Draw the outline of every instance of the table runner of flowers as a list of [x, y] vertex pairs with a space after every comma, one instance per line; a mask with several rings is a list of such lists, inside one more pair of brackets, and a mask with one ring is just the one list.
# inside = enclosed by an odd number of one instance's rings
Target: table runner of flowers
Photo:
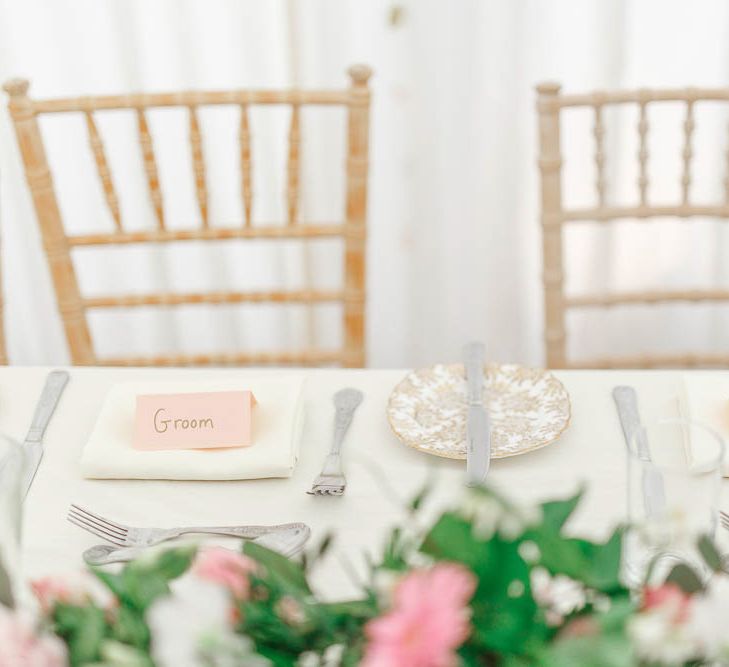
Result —
[[373, 563], [359, 599], [332, 603], [319, 600], [308, 583], [308, 575], [332, 542], [327, 537], [298, 563], [249, 542], [239, 553], [219, 548], [177, 548], [158, 551], [115, 572], [92, 570], [71, 578], [45, 578], [31, 583], [41, 609], [37, 617], [13, 607], [9, 594], [0, 608], [0, 665], [127, 667], [362, 665], [366, 667], [433, 667], [490, 665], [512, 667], [602, 667], [721, 664], [729, 658], [729, 577], [722, 571], [721, 558], [710, 539], [699, 544], [711, 577], [678, 564], [662, 584], [631, 591], [620, 580], [623, 528], [619, 526], [604, 544], [564, 535], [564, 525], [580, 501], [580, 495], [527, 508], [518, 506], [490, 487], [471, 490], [460, 506], [443, 514], [425, 530], [416, 530], [427, 488], [410, 504], [408, 522], [393, 530], [379, 560]]

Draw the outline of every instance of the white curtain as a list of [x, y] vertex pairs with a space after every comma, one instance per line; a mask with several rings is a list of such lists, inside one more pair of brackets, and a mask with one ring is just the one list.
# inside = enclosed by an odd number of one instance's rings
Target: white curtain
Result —
[[[374, 68], [369, 202], [368, 345], [370, 367], [404, 367], [457, 358], [466, 338], [484, 339], [492, 358], [539, 364], [543, 359], [534, 85], [542, 79], [558, 80], [566, 91], [642, 86], [729, 86], [729, 6], [721, 0], [550, 0], [155, 0], [0, 0], [0, 79], [21, 76], [32, 80], [31, 94], [38, 97], [234, 87], [345, 87], [347, 66], [362, 61]], [[79, 275], [86, 294], [177, 289], [327, 285], [335, 282], [342, 264], [334, 244], [276, 247], [262, 243], [213, 248], [189, 246], [147, 251], [130, 249], [78, 254]], [[729, 239], [721, 226], [708, 220], [689, 227], [684, 224], [622, 223], [609, 231], [586, 228], [568, 236], [568, 286], [572, 292], [657, 285], [714, 286], [729, 282], [726, 260]], [[257, 306], [108, 314], [93, 318], [92, 327], [100, 352], [109, 354], [248, 348], [269, 349], [294, 344], [335, 345], [339, 337], [337, 309], [328, 306], [313, 312]], [[37, 227], [9, 119], [0, 113], [0, 213], [7, 331], [11, 363], [60, 364], [69, 359]], [[729, 320], [710, 307], [673, 307], [661, 310], [641, 308], [569, 318], [574, 354], [696, 347], [719, 350], [729, 334]], [[87, 145], [83, 120], [69, 115], [43, 124], [65, 223], [73, 232], [112, 229]], [[334, 221], [341, 217], [344, 127], [342, 115], [310, 112], [302, 129], [306, 179], [302, 182], [302, 219]], [[184, 227], [198, 222], [184, 112], [159, 111], [151, 115], [168, 225]], [[239, 224], [242, 216], [238, 177], [237, 117], [232, 109], [202, 112], [213, 224]], [[287, 114], [258, 110], [253, 118], [255, 220], [283, 220]], [[127, 227], [135, 229], [154, 225], [132, 119], [120, 112], [100, 121]], [[723, 108], [697, 112], [695, 193], [707, 201], [722, 196], [728, 120]], [[651, 196], [670, 200], [678, 195], [681, 110], [651, 118]], [[607, 165], [612, 200], [630, 200], [637, 176], [635, 118], [614, 113], [608, 118]], [[588, 201], [594, 184], [589, 119], [577, 116], [564, 141], [568, 201]]]

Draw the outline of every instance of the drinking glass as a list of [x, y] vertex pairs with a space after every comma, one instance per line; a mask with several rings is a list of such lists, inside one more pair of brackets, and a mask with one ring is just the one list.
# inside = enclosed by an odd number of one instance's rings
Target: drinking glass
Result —
[[0, 604], [11, 606], [14, 600], [14, 587], [20, 579], [20, 540], [22, 500], [21, 495], [21, 482], [25, 464], [25, 458], [21, 445], [0, 433]]
[[725, 446], [722, 438], [707, 426], [686, 419], [668, 419], [635, 429], [628, 450], [628, 499], [629, 527], [624, 540], [623, 569], [627, 585], [639, 585], [647, 579], [654, 582], [662, 580], [677, 563], [686, 563], [700, 575], [709, 575], [698, 548], [699, 539], [704, 536], [713, 537], [717, 524], [720, 487]]

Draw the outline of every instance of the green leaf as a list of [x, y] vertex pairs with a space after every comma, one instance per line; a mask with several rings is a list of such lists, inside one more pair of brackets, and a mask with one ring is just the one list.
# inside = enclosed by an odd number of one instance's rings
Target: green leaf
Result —
[[168, 582], [178, 577], [188, 569], [195, 554], [195, 547], [180, 547], [159, 552], [153, 558], [145, 558], [131, 562], [118, 574], [111, 573], [98, 569], [92, 569], [93, 573], [112, 591], [122, 604], [142, 613], [157, 598], [170, 592]]
[[420, 509], [432, 490], [432, 484], [428, 481], [409, 503], [409, 508], [412, 512], [416, 512]]
[[124, 569], [127, 571], [132, 571], [136, 573], [153, 574], [167, 581], [174, 579], [180, 576], [189, 568], [196, 551], [196, 547], [192, 546], [187, 546], [164, 550], [160, 552], [152, 560], [142, 559], [132, 562]]
[[140, 571], [128, 567], [121, 573], [124, 589], [124, 594], [121, 599], [124, 603], [138, 611], [144, 611], [159, 597], [169, 594], [168, 580], [156, 572]]
[[683, 563], [679, 563], [672, 570], [666, 579], [666, 582], [674, 583], [680, 587], [683, 592], [691, 594], [702, 591], [704, 587], [700, 578], [690, 567]]
[[107, 633], [107, 624], [104, 611], [94, 606], [79, 607], [70, 605], [58, 604], [54, 610], [54, 629], [57, 634], [66, 641], [69, 651], [70, 664], [74, 666], [96, 661], [100, 658], [101, 645]]
[[376, 615], [377, 609], [375, 605], [372, 601], [366, 599], [364, 600], [357, 600], [322, 604], [318, 605], [319, 609], [326, 614], [356, 618], [363, 618], [368, 620]]
[[148, 649], [150, 642], [150, 632], [142, 614], [128, 607], [123, 606], [118, 609], [116, 621], [113, 626], [113, 635], [115, 639], [124, 644], [130, 645], [143, 650]]
[[620, 526], [604, 544], [594, 543], [587, 540], [575, 538], [564, 538], [549, 531], [539, 530], [531, 531], [528, 537], [536, 542], [541, 552], [540, 563], [553, 574], [563, 574], [583, 583], [589, 587], [610, 594], [624, 590], [620, 580], [620, 566], [622, 550], [622, 540], [624, 529]]
[[295, 562], [278, 553], [253, 542], [245, 542], [243, 552], [262, 565], [265, 570], [264, 578], [270, 578], [283, 587], [301, 593], [310, 594], [311, 592], [304, 572], [301, 566]]
[[472, 569], [476, 568], [479, 564], [483, 565], [487, 554], [484, 546], [486, 543], [474, 537], [471, 524], [466, 519], [451, 513], [444, 513], [426, 536], [421, 547], [422, 552], [442, 560], [450, 560], [464, 563]]
[[559, 640], [547, 648], [536, 663], [543, 667], [635, 667], [638, 663], [633, 653], [631, 643], [627, 641], [622, 634], [612, 634]]
[[542, 504], [542, 524], [545, 529], [559, 533], [582, 499], [583, 493], [582, 489], [566, 500], [550, 501]]
[[112, 640], [105, 640], [101, 646], [101, 655], [104, 662], [97, 667], [154, 667], [152, 660], [147, 651], [143, 651], [119, 642]]
[[714, 572], [719, 572], [723, 571], [723, 567], [722, 558], [713, 541], [709, 536], [702, 536], [698, 542], [698, 548], [704, 559], [708, 567]]

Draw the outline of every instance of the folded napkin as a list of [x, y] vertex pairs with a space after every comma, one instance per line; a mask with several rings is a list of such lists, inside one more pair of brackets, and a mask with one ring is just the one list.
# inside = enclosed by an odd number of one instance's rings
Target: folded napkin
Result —
[[[711, 428], [724, 439], [725, 445], [729, 446], [729, 372], [713, 371], [695, 372], [683, 374], [682, 381], [683, 395], [680, 402], [682, 416]], [[690, 463], [708, 458], [701, 452], [713, 452], [713, 449], [706, 449], [712, 445], [694, 431], [691, 440], [687, 445], [687, 453]], [[729, 477], [729, 455], [725, 455], [723, 476]]]
[[[296, 462], [303, 421], [303, 375], [277, 376], [203, 382], [196, 381], [176, 382], [132, 382], [114, 385], [110, 390], [81, 456], [80, 467], [85, 478], [130, 479], [227, 480], [291, 476]], [[258, 401], [253, 413], [252, 426], [252, 446], [243, 448], [141, 451], [132, 447], [136, 399], [137, 394], [174, 393], [241, 390], [250, 389]]]

